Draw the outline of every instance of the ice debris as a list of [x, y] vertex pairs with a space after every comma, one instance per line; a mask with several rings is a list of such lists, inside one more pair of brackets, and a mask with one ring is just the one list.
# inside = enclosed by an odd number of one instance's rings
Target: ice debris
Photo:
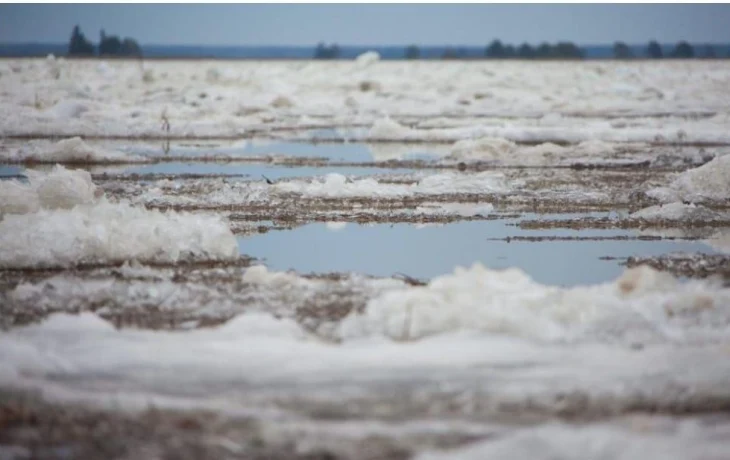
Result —
[[239, 257], [237, 241], [224, 221], [214, 216], [157, 211], [133, 207], [127, 204], [113, 204], [103, 200], [96, 204], [76, 206], [72, 209], [41, 210], [31, 214], [5, 215], [0, 224], [0, 267], [10, 268], [62, 267], [94, 263], [113, 263], [134, 260], [148, 262], [169, 263], [200, 260], [231, 260]]
[[663, 205], [656, 205], [645, 208], [631, 214], [630, 217], [636, 219], [642, 219], [652, 221], [656, 220], [671, 221], [701, 221], [705, 222], [723, 220], [728, 219], [729, 216], [712, 210], [700, 205], [682, 203], [680, 202], [674, 202]]
[[35, 212], [41, 209], [69, 209], [77, 205], [91, 203], [103, 195], [103, 191], [95, 186], [89, 173], [83, 170], [69, 170], [57, 164], [50, 173], [26, 170], [29, 181], [26, 185], [18, 181], [0, 181], [0, 214], [19, 214]]
[[364, 67], [374, 64], [380, 60], [380, 55], [375, 51], [368, 51], [359, 55], [355, 60], [357, 64]]
[[429, 175], [422, 178], [415, 184], [383, 184], [372, 178], [356, 179], [350, 179], [343, 175], [336, 173], [331, 173], [319, 179], [315, 178], [311, 182], [297, 181], [280, 182], [274, 185], [276, 191], [286, 193], [296, 193], [312, 196], [337, 197], [352, 197], [356, 196], [377, 197], [396, 197], [420, 194], [469, 193], [503, 193], [509, 190], [505, 180], [504, 174], [489, 171], [476, 174], [466, 174], [446, 173]]
[[31, 141], [17, 148], [10, 147], [0, 153], [0, 160], [11, 162], [60, 163], [134, 163], [148, 161], [140, 156], [127, 154], [119, 151], [106, 149], [101, 147], [89, 145], [81, 137], [72, 137], [54, 143], [46, 140], [39, 140]]
[[478, 263], [468, 269], [457, 268], [453, 274], [436, 277], [426, 286], [390, 291], [370, 300], [363, 313], [353, 313], [342, 322], [339, 331], [340, 338], [349, 339], [361, 337], [382, 336], [397, 340], [414, 340], [433, 335], [469, 331], [473, 333], [511, 335], [541, 342], [561, 343], [584, 342], [682, 342], [724, 340], [730, 339], [730, 291], [706, 281], [682, 283], [671, 275], [643, 266], [627, 270], [615, 282], [586, 287], [564, 288], [543, 285], [533, 281], [520, 269], [490, 270]]
[[723, 201], [730, 199], [730, 155], [722, 155], [715, 158], [702, 166], [688, 170], [680, 174], [666, 187], [662, 187], [650, 190], [647, 194], [664, 202], [687, 200], [706, 201], [704, 200]]

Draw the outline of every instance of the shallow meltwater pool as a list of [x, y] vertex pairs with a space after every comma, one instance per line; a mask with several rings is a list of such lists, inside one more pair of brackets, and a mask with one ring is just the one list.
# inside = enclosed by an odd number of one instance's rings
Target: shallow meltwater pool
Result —
[[224, 142], [205, 144], [198, 144], [186, 142], [176, 142], [156, 144], [144, 143], [130, 143], [114, 146], [120, 150], [132, 154], [146, 156], [163, 162], [166, 157], [176, 158], [188, 157], [192, 160], [204, 157], [220, 157], [234, 160], [261, 157], [285, 157], [303, 159], [324, 159], [334, 162], [372, 162], [394, 160], [431, 160], [440, 158], [448, 154], [450, 146], [438, 144], [426, 145], [405, 144], [396, 142], [369, 144], [362, 142], [304, 142], [253, 140], [252, 141]]
[[[193, 174], [228, 175], [245, 180], [261, 180], [263, 175], [272, 180], [283, 178], [321, 176], [332, 173], [337, 173], [352, 176], [366, 176], [390, 173], [395, 170], [382, 168], [347, 166], [301, 167], [292, 167], [284, 165], [272, 165], [260, 163], [205, 163], [166, 162], [149, 165], [136, 166], [125, 169], [123, 174], [165, 174], [174, 175]], [[415, 172], [413, 169], [396, 169], [396, 171], [402, 174]]]
[[[376, 276], [391, 276], [398, 273], [421, 279], [426, 279], [452, 272], [456, 266], [468, 267], [477, 261], [492, 269], [518, 267], [542, 284], [569, 286], [600, 283], [613, 280], [624, 271], [619, 259], [631, 256], [648, 256], [680, 251], [712, 253], [712, 248], [699, 241], [630, 239], [638, 236], [638, 232], [622, 230], [522, 230], [512, 224], [519, 221], [514, 219], [467, 221], [444, 224], [365, 224], [338, 222], [308, 224], [289, 231], [275, 231], [238, 238], [241, 253], [258, 258], [272, 270], [295, 270], [302, 273], [356, 272]], [[544, 241], [525, 240], [520, 237], [546, 237]]]
[[0, 458], [106, 458], [467, 459], [730, 459], [730, 261], [730, 205], [726, 90], [730, 60], [551, 62], [452, 60], [379, 62], [374, 52], [353, 60], [161, 60], [25, 59], [0, 63], [7, 116], [1, 117], [0, 168]]

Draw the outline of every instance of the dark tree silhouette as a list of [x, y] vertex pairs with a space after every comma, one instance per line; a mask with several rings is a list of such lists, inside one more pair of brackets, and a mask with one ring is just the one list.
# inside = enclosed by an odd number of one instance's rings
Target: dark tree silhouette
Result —
[[458, 59], [459, 55], [458, 51], [453, 48], [449, 47], [443, 51], [441, 58], [446, 60], [453, 59]]
[[534, 58], [536, 53], [534, 49], [528, 44], [527, 43], [523, 43], [519, 48], [517, 52], [518, 57], [524, 59], [530, 59]]
[[100, 40], [98, 48], [100, 56], [116, 56], [120, 55], [122, 43], [118, 36], [115, 35], [111, 36], [107, 36], [103, 30], [101, 30], [100, 35]]
[[142, 52], [141, 48], [136, 40], [130, 38], [126, 38], [121, 42], [120, 54], [124, 56], [129, 56], [142, 57]]
[[659, 59], [663, 57], [663, 54], [661, 46], [655, 41], [653, 41], [653, 40], [649, 42], [647, 49], [647, 56], [652, 59]]
[[694, 49], [690, 44], [685, 41], [680, 41], [676, 46], [672, 53], [672, 57], [682, 59], [694, 58]]
[[405, 55], [406, 59], [419, 59], [420, 57], [420, 49], [415, 45], [411, 45], [407, 47], [405, 51]]
[[70, 56], [90, 56], [94, 54], [94, 48], [92, 43], [86, 39], [79, 26], [77, 24], [73, 30], [69, 43], [68, 54]]
[[631, 50], [628, 45], [623, 42], [616, 42], [613, 47], [614, 58], [619, 59], [629, 59], [633, 57], [633, 54]]
[[489, 58], [505, 58], [505, 50], [503, 45], [500, 40], [495, 40], [489, 45], [488, 45], [485, 51], [485, 56]]
[[340, 47], [336, 44], [332, 44], [331, 46], [327, 46], [323, 43], [319, 43], [315, 50], [314, 59], [338, 59], [340, 55]]
[[326, 58], [327, 48], [325, 44], [321, 42], [320, 42], [315, 49], [314, 58], [317, 59], [324, 59]]
[[512, 58], [516, 57], [517, 53], [513, 45], [506, 45], [504, 48], [504, 58]]
[[715, 59], [717, 56], [715, 49], [712, 45], [708, 44], [703, 47], [702, 55], [701, 58], [711, 59]]
[[569, 59], [582, 59], [583, 55], [582, 51], [576, 45], [571, 42], [559, 42], [554, 48], [554, 56], [558, 58]]
[[553, 49], [551, 45], [549, 43], [543, 42], [537, 49], [536, 53], [536, 57], [544, 59], [551, 57], [553, 53]]

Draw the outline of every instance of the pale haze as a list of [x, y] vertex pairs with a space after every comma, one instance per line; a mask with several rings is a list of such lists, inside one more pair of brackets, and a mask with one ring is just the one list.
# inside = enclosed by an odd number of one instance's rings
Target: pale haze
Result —
[[568, 40], [583, 44], [612, 43], [617, 40], [633, 43], [644, 43], [651, 39], [669, 43], [679, 41], [718, 43], [730, 42], [730, 6], [726, 5], [463, 5], [304, 5], [114, 5], [110, 4], [40, 5], [7, 4], [0, 6], [0, 43], [62, 43], [67, 41], [73, 26], [78, 24], [89, 38], [95, 40], [103, 27], [107, 33], [133, 37], [143, 44], [254, 45], [311, 45], [321, 41], [353, 45], [419, 44], [424, 45], [458, 44], [481, 45], [495, 38], [517, 43]]

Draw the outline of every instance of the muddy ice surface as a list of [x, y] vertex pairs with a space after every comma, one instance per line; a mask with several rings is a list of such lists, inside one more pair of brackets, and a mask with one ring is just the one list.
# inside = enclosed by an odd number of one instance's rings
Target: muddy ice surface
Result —
[[0, 311], [0, 458], [299, 458], [303, 459], [574, 458], [725, 458], [729, 456], [730, 244], [730, 140], [728, 136], [727, 63], [720, 61], [541, 63], [484, 62], [412, 63], [381, 62], [370, 57], [351, 62], [143, 62], [68, 61], [54, 58], [0, 62]]

